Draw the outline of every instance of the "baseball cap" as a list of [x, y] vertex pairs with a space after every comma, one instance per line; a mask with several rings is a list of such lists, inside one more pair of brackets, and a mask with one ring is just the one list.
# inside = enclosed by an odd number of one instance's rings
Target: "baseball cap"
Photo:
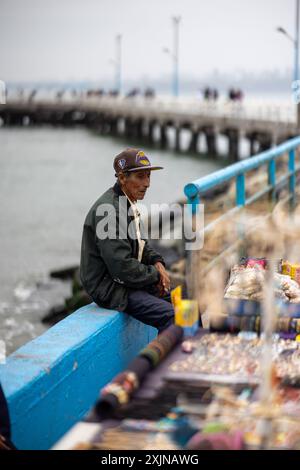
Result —
[[149, 159], [142, 150], [133, 148], [127, 148], [115, 157], [113, 166], [117, 177], [117, 175], [122, 172], [130, 172], [142, 170], [159, 170], [164, 168], [160, 166], [155, 166], [151, 165], [151, 163]]

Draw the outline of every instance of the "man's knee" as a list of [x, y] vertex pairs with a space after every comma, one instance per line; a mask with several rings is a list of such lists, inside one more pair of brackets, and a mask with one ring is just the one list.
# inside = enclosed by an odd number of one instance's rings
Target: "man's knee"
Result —
[[172, 304], [163, 299], [154, 296], [145, 291], [138, 290], [140, 291], [130, 291], [128, 298], [128, 306], [126, 312], [131, 315], [138, 319], [154, 326], [160, 329], [161, 327], [165, 328], [174, 322], [174, 310]]

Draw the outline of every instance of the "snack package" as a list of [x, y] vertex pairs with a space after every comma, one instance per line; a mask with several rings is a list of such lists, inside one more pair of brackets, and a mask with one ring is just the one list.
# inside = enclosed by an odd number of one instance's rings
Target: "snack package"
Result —
[[[265, 258], [260, 258], [248, 257], [250, 258], [242, 257], [240, 261], [240, 265], [245, 267], [246, 268], [260, 267], [264, 269], [264, 270], [268, 269], [270, 262], [271, 261]], [[282, 271], [282, 259], [276, 259], [272, 261], [274, 261], [275, 271], [276, 272], [284, 274]]]
[[171, 291], [171, 301], [174, 308], [175, 309], [177, 305], [179, 305], [182, 299], [182, 286], [180, 285]]
[[285, 261], [282, 264], [282, 274], [290, 276], [290, 277], [300, 285], [300, 264], [292, 264], [291, 262]]
[[195, 335], [195, 334], [199, 327], [198, 322], [199, 320], [198, 305], [197, 301], [191, 300], [181, 300], [179, 304], [175, 308], [175, 324], [182, 327], [184, 331], [184, 336], [186, 337]]
[[199, 314], [198, 305], [197, 301], [191, 300], [186, 300], [182, 299], [182, 290], [181, 286], [177, 286], [171, 293], [171, 300], [174, 307], [175, 315], [175, 324], [182, 327], [184, 331], [184, 337], [193, 336], [199, 328]]
[[282, 274], [285, 275], [291, 276], [291, 266], [292, 266], [290, 262], [286, 261], [283, 261], [282, 264]]
[[262, 287], [264, 283], [265, 277], [265, 272], [264, 268], [260, 265], [255, 265], [255, 267], [250, 268], [246, 268], [243, 266], [234, 266], [231, 271], [230, 278], [225, 289], [224, 298], [242, 299], [248, 300], [252, 299], [255, 300], [258, 294], [262, 293]]
[[266, 258], [242, 258], [241, 260], [241, 264], [247, 268], [251, 268], [255, 266], [259, 266], [263, 268], [264, 269], [266, 269], [267, 265], [267, 261]]
[[291, 265], [291, 278], [297, 282], [299, 285], [300, 283], [300, 265], [298, 264], [295, 264]]

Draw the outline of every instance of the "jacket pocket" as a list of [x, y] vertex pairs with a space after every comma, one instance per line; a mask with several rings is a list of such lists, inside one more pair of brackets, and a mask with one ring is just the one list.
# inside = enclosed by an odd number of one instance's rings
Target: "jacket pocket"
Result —
[[94, 294], [93, 300], [100, 306], [105, 308], [118, 309], [124, 304], [124, 299], [126, 298], [126, 294], [127, 290], [124, 286], [114, 281], [109, 275], [105, 275], [99, 285]]

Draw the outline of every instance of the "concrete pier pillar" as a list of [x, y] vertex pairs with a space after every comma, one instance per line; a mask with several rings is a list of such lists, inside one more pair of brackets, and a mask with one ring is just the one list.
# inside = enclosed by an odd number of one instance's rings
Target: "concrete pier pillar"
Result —
[[14, 124], [18, 126], [23, 126], [23, 121], [24, 117], [23, 113], [19, 113], [15, 115], [14, 120]]
[[[93, 112], [90, 112], [86, 114], [85, 118], [85, 122], [88, 127], [94, 129], [98, 132], [102, 133], [104, 127], [105, 119], [104, 115]], [[52, 123], [54, 123], [56, 118], [55, 113], [53, 113], [48, 117], [48, 121]]]
[[211, 128], [207, 128], [203, 130], [205, 131], [204, 132], [206, 143], [207, 153], [210, 155], [215, 156], [217, 155], [216, 140], [216, 136], [214, 130]]
[[229, 144], [228, 149], [229, 157], [235, 162], [239, 161], [239, 134], [238, 130], [234, 129], [230, 129], [232, 130], [229, 130], [227, 136], [228, 134]]
[[192, 153], [197, 153], [198, 149], [198, 148], [199, 130], [193, 131], [192, 129], [191, 134], [191, 138], [189, 146], [188, 151]]
[[250, 155], [249, 155], [250, 157], [254, 155], [256, 151], [255, 145], [256, 141], [255, 137], [256, 136], [253, 135], [249, 136], [250, 148]]
[[109, 124], [109, 131], [110, 135], [115, 136], [117, 136], [118, 132], [118, 120], [115, 118], [111, 118]]
[[135, 124], [135, 134], [137, 138], [137, 139], [142, 140], [143, 136], [143, 121], [142, 119], [138, 119]]
[[181, 128], [180, 127], [176, 127], [175, 130], [175, 150], [176, 152], [180, 152], [181, 148], [180, 141]]
[[160, 128], [160, 145], [161, 149], [166, 149], [168, 146], [167, 127], [166, 125], [165, 125], [161, 125]]
[[8, 112], [4, 112], [1, 114], [1, 118], [3, 122], [3, 126], [9, 126], [11, 121], [11, 114]]
[[270, 149], [272, 145], [272, 138], [270, 134], [261, 134], [258, 139], [259, 143], [259, 152], [261, 152]]
[[105, 135], [108, 131], [108, 125], [107, 116], [103, 115], [96, 115], [93, 122], [92, 126], [96, 131], [102, 135]]
[[71, 110], [71, 111], [63, 113], [61, 120], [61, 124], [65, 127], [72, 127], [74, 124], [73, 118], [74, 110]]
[[216, 156], [217, 152], [216, 149], [216, 137], [214, 133], [210, 133], [206, 135], [207, 141], [208, 153], [211, 155]]
[[127, 138], [131, 138], [133, 135], [133, 125], [131, 119], [127, 118], [125, 120], [125, 127], [124, 134], [126, 137]]
[[149, 121], [148, 124], [148, 128], [147, 139], [150, 144], [153, 144], [154, 138], [154, 134], [153, 136], [155, 122], [153, 121]]

